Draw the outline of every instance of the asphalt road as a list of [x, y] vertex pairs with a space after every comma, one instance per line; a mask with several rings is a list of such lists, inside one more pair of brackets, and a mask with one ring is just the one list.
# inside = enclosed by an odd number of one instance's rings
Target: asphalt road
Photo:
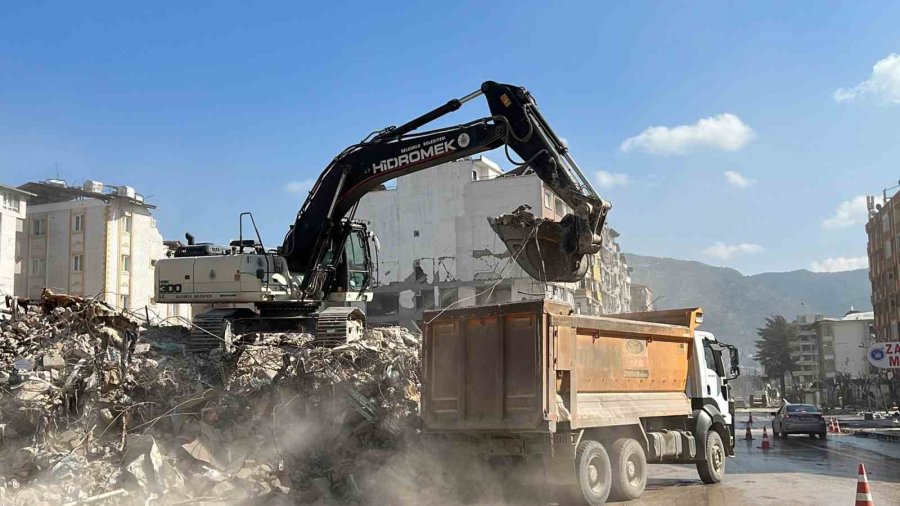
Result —
[[876, 506], [900, 504], [900, 443], [890, 443], [847, 435], [830, 435], [826, 440], [812, 439], [805, 435], [791, 436], [786, 440], [772, 438], [769, 430], [771, 448], [765, 451], [760, 448], [763, 422], [771, 430], [771, 417], [754, 413], [753, 442], [742, 440], [747, 413], [738, 413], [739, 431], [735, 457], [726, 462], [726, 479], [718, 485], [708, 486], [701, 483], [694, 467], [681, 465], [650, 465], [651, 472], [646, 492], [638, 501], [614, 504], [643, 505], [752, 505], [779, 504], [802, 505], [853, 505], [855, 500], [858, 464], [865, 465]]

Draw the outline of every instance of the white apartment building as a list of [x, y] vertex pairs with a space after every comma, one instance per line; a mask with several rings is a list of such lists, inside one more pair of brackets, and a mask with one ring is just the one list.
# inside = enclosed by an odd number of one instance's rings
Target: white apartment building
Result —
[[489, 225], [487, 218], [510, 212], [527, 203], [535, 215], [555, 220], [560, 219], [571, 210], [546, 187], [537, 175], [504, 176], [498, 165], [484, 157], [474, 159], [464, 159], [398, 178], [395, 188], [370, 192], [361, 201], [355, 217], [371, 221], [370, 227], [380, 239], [381, 249], [378, 253], [379, 285], [375, 289], [375, 300], [367, 306], [368, 320], [379, 323], [395, 323], [407, 326], [421, 319], [422, 310], [449, 306], [462, 307], [544, 298], [563, 301], [576, 306], [589, 297], [587, 285], [599, 286], [599, 283], [543, 283], [532, 278], [513, 261], [506, 247]]
[[858, 312], [852, 309], [842, 319], [825, 319], [819, 323], [820, 352], [823, 371], [822, 379], [830, 379], [835, 377], [835, 373], [841, 373], [856, 377], [868, 375], [870, 367], [867, 357], [868, 348], [874, 342], [875, 324], [874, 311]]
[[16, 294], [16, 275], [20, 273], [23, 268], [22, 261], [22, 242], [24, 235], [27, 199], [33, 195], [25, 191], [0, 184], [0, 306], [5, 305], [5, 296]]
[[97, 297], [118, 308], [130, 310], [141, 316], [148, 316], [153, 321], [174, 316], [190, 318], [190, 308], [186, 305], [158, 305], [153, 302], [155, 262], [165, 257], [167, 249], [151, 212], [155, 207], [145, 202], [142, 196], [129, 186], [107, 186], [95, 181], [88, 181], [81, 187], [68, 186], [62, 180], [26, 183], [19, 188], [34, 194], [29, 203], [24, 234], [24, 265], [20, 274], [18, 295], [31, 298], [39, 297], [45, 287], [54, 291], [76, 295]]

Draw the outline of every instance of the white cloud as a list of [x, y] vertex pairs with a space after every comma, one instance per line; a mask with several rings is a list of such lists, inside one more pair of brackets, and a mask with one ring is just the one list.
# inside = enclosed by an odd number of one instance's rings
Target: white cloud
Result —
[[750, 186], [754, 184], [755, 180], [748, 179], [740, 173], [735, 171], [725, 171], [724, 175], [728, 182], [733, 185], [741, 188], [745, 188]]
[[868, 213], [866, 205], [866, 197], [861, 195], [842, 202], [837, 207], [833, 216], [824, 220], [822, 223], [823, 228], [828, 229], [844, 228], [852, 226], [865, 224], [868, 219]]
[[296, 180], [287, 182], [284, 187], [285, 191], [296, 194], [304, 195], [308, 193], [311, 189], [316, 180], [312, 179], [307, 179], [305, 180]]
[[764, 251], [763, 247], [759, 245], [750, 243], [742, 243], [734, 245], [728, 245], [721, 242], [718, 242], [704, 249], [703, 254], [707, 256], [722, 259], [729, 259], [738, 255], [758, 253]]
[[676, 154], [684, 154], [697, 148], [711, 148], [726, 151], [736, 151], [748, 144], [754, 137], [754, 131], [737, 116], [729, 113], [701, 119], [692, 125], [681, 125], [670, 128], [663, 126], [653, 126], [646, 129], [638, 135], [624, 140], [620, 146], [621, 151], [628, 152], [637, 150], [650, 153], [667, 155]]
[[871, 76], [866, 80], [851, 88], [839, 88], [834, 93], [834, 99], [839, 102], [852, 101], [858, 98], [869, 96], [877, 98], [887, 103], [900, 104], [900, 54], [893, 53], [874, 64]]
[[836, 272], [868, 268], [868, 258], [864, 256], [860, 257], [841, 257], [827, 258], [821, 261], [813, 261], [810, 266], [810, 270], [814, 272]]
[[629, 179], [626, 173], [613, 173], [601, 170], [596, 172], [595, 177], [597, 184], [602, 188], [609, 188], [620, 185], [623, 186], [629, 184]]

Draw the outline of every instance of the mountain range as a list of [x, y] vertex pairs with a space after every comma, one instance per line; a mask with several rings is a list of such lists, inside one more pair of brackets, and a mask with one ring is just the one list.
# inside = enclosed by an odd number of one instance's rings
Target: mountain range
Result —
[[790, 321], [799, 315], [823, 315], [827, 317], [841, 317], [852, 307], [859, 311], [871, 311], [870, 293], [871, 288], [867, 269], [828, 273], [817, 273], [806, 270], [745, 275], [734, 269], [712, 266], [699, 262], [630, 254], [626, 254], [628, 265], [633, 268], [632, 283], [647, 285], [653, 291], [655, 309], [701, 306], [704, 310], [704, 322], [701, 328], [712, 332], [722, 341], [736, 344], [741, 351], [742, 361], [746, 363], [755, 352], [756, 330], [763, 325], [765, 316], [780, 314]]

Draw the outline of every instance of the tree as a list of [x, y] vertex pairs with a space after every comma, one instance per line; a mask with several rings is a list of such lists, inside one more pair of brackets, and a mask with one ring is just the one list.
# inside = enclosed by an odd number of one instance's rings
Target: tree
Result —
[[766, 318], [764, 327], [756, 329], [760, 339], [756, 341], [757, 351], [753, 358], [765, 367], [767, 375], [778, 377], [783, 396], [786, 392], [784, 375], [790, 373], [798, 368], [795, 357], [791, 354], [791, 346], [795, 343], [797, 336], [796, 330], [782, 315], [773, 315]]
[[854, 398], [851, 386], [851, 377], [849, 373], [838, 372], [835, 375], [834, 381], [837, 392], [840, 399], [838, 403], [842, 406], [849, 404], [854, 404]]

